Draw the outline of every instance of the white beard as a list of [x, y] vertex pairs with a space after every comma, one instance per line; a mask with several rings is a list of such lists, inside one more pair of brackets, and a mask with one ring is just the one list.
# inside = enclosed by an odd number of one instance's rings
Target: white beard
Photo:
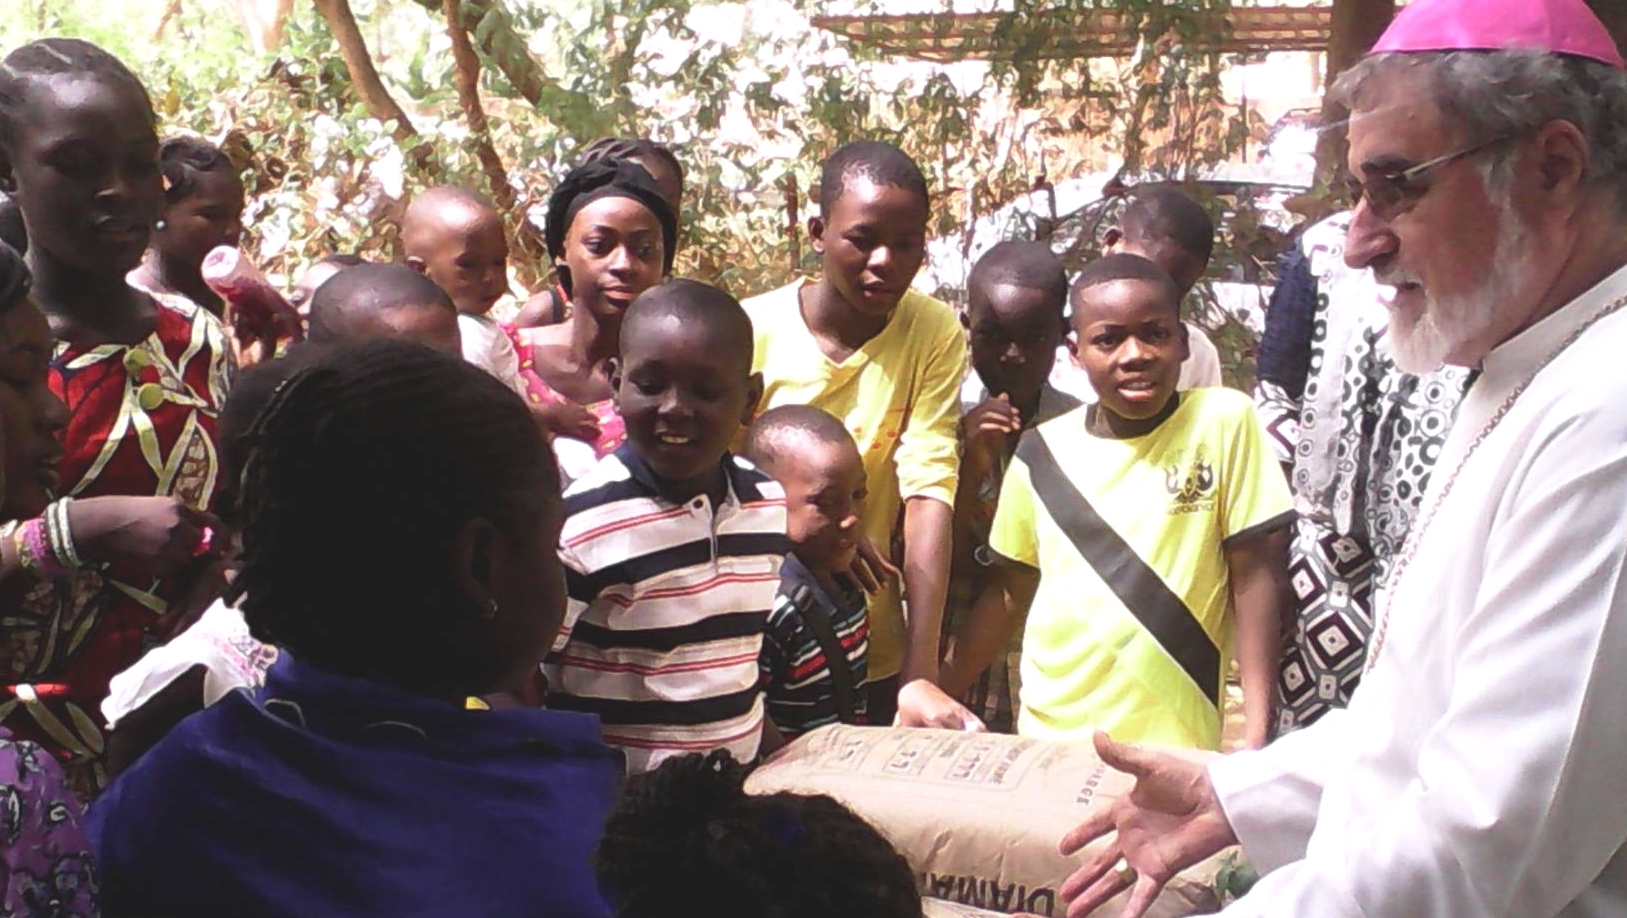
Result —
[[1519, 288], [1519, 281], [1528, 277], [1534, 260], [1529, 230], [1508, 205], [1502, 208], [1504, 230], [1499, 235], [1488, 274], [1475, 289], [1459, 296], [1439, 299], [1426, 292], [1425, 307], [1421, 315], [1391, 310], [1388, 335], [1395, 365], [1406, 374], [1423, 375], [1440, 369], [1454, 350], [1478, 338], [1491, 328], [1510, 295]]

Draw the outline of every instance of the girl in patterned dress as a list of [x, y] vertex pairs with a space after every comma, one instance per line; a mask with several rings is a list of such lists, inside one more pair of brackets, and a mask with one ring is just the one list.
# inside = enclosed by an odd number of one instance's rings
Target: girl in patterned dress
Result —
[[[75, 537], [85, 525], [110, 526], [116, 546], [97, 557], [80, 551], [74, 577], [39, 582], [0, 627], [9, 665], [0, 694], [0, 724], [24, 738], [37, 740], [63, 759], [78, 791], [90, 794], [104, 782], [102, 725], [97, 710], [112, 676], [129, 665], [218, 589], [218, 563], [207, 551], [194, 559], [218, 483], [214, 423], [233, 371], [220, 321], [183, 297], [140, 291], [125, 280], [141, 260], [163, 199], [154, 116], [145, 88], [119, 60], [83, 40], [46, 39], [19, 48], [0, 62], [0, 188], [18, 201], [27, 230], [35, 301], [46, 315], [54, 345], [49, 368], [49, 388], [68, 405], [61, 455], [51, 482], [63, 497], [160, 496], [170, 500], [135, 504], [66, 505]], [[11, 507], [23, 519], [43, 510]]]

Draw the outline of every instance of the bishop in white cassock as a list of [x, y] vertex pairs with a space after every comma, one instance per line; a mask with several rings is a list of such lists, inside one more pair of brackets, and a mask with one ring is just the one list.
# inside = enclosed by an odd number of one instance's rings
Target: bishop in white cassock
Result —
[[1479, 370], [1427, 487], [1423, 509], [1398, 560], [1370, 648], [1371, 668], [1348, 708], [1259, 751], [1217, 758], [1203, 765], [1097, 738], [1105, 758], [1138, 777], [1137, 794], [1095, 814], [1063, 843], [1066, 851], [1109, 836], [1063, 889], [1075, 918], [1131, 888], [1129, 915], [1138, 915], [1173, 871], [1236, 841], [1263, 875], [1255, 889], [1224, 913], [1229, 918], [1598, 918], [1627, 915], [1627, 459], [1627, 72], [1612, 40], [1581, 0], [1415, 0], [1339, 89], [1352, 108], [1350, 165], [1359, 195], [1345, 256], [1389, 288], [1390, 346], [1403, 369], [1424, 373], [1446, 362]]

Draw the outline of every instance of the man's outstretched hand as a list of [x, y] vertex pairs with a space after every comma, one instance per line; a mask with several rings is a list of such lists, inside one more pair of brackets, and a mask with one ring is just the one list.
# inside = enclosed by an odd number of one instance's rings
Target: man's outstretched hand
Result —
[[1069, 901], [1068, 918], [1084, 918], [1119, 893], [1134, 886], [1121, 918], [1142, 918], [1168, 881], [1181, 871], [1237, 842], [1202, 763], [1174, 754], [1115, 743], [1104, 733], [1098, 732], [1093, 742], [1104, 763], [1137, 779], [1129, 795], [1093, 809], [1084, 822], [1064, 838], [1060, 847], [1063, 855], [1071, 855], [1112, 832], [1117, 834], [1062, 885], [1061, 896]]

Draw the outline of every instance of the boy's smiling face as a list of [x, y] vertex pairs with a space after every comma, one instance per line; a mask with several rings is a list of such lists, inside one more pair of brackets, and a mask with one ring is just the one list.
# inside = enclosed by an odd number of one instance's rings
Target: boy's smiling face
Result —
[[705, 321], [686, 321], [669, 312], [637, 317], [623, 328], [621, 361], [614, 380], [617, 407], [625, 422], [630, 443], [655, 474], [685, 496], [710, 490], [718, 476], [719, 462], [742, 425], [748, 422], [762, 393], [762, 380], [749, 372], [753, 343]]
[[829, 212], [809, 222], [814, 248], [821, 255], [824, 278], [852, 309], [869, 318], [886, 318], [897, 307], [924, 262], [928, 204], [918, 193], [897, 185], [879, 184], [862, 173], [845, 176], [843, 187]]
[[979, 284], [968, 292], [967, 323], [970, 333], [970, 352], [974, 370], [992, 395], [1006, 395], [1014, 405], [1028, 405], [1037, 399], [1051, 371], [1064, 335], [1062, 304], [1046, 291], [1007, 283]]
[[1085, 370], [1099, 398], [1100, 407], [1123, 419], [1133, 421], [1152, 419], [1165, 409], [1176, 389], [1181, 364], [1189, 354], [1187, 334], [1170, 286], [1139, 280], [1116, 280], [1084, 288], [1075, 294], [1073, 322], [1077, 340], [1071, 344], [1077, 364]]

